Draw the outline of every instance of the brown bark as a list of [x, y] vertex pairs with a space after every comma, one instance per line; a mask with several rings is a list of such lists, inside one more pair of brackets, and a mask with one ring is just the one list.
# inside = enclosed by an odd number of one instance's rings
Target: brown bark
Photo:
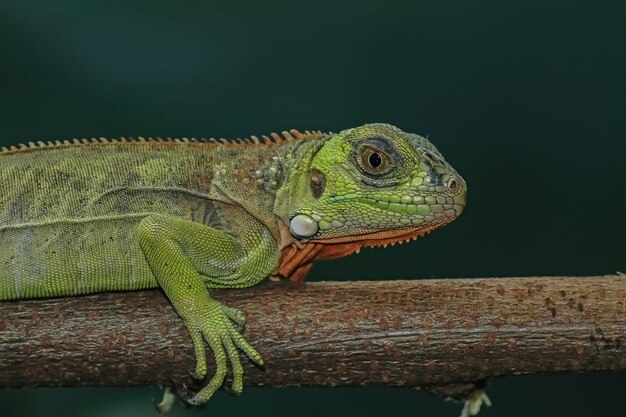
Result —
[[[267, 362], [265, 370], [256, 368], [245, 359], [246, 385], [293, 386], [383, 385], [427, 388], [445, 394], [453, 393], [436, 387], [462, 387], [487, 377], [545, 372], [626, 370], [626, 277], [619, 276], [572, 278], [548, 277], [524, 278], [422, 280], [371, 282], [330, 282], [305, 284], [269, 283], [248, 289], [212, 291], [216, 299], [247, 312], [248, 323], [244, 335], [259, 351]], [[141, 291], [54, 299], [0, 302], [0, 387], [41, 386], [115, 386], [166, 385], [190, 382], [189, 371], [194, 368], [192, 347], [184, 326], [160, 291]]]

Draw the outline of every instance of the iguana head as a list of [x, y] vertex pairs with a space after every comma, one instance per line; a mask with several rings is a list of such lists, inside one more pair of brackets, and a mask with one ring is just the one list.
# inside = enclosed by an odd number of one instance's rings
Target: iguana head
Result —
[[316, 259], [341, 256], [355, 251], [364, 246], [377, 246], [400, 242], [421, 236], [452, 221], [460, 215], [465, 208], [467, 191], [465, 182], [427, 139], [386, 124], [369, 124], [330, 136], [312, 154], [309, 162], [299, 167], [297, 187], [292, 188], [288, 203], [283, 212], [283, 221], [288, 224], [291, 235], [302, 245], [311, 244], [316, 247]]
[[466, 203], [466, 186], [464, 181], [428, 140], [418, 135], [406, 133], [393, 126], [384, 124], [372, 124], [343, 131], [327, 139], [312, 158], [307, 170], [309, 184], [306, 190], [296, 190], [304, 194], [291, 199], [293, 203], [289, 217], [290, 232], [299, 239], [331, 243], [364, 240], [371, 242], [378, 240], [389, 241], [393, 236], [402, 237], [407, 234], [418, 235], [419, 230], [432, 229], [450, 222], [460, 215]]

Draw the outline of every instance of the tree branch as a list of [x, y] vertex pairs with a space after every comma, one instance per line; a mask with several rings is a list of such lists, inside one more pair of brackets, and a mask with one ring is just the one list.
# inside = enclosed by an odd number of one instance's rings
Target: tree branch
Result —
[[[620, 276], [573, 278], [536, 277], [532, 278], [420, 280], [372, 282], [330, 282], [301, 285], [286, 283], [269, 283], [248, 289], [213, 291], [215, 297], [228, 305], [242, 309], [249, 317], [245, 337], [265, 357], [266, 370], [258, 369], [245, 360], [247, 385], [294, 386], [383, 385], [427, 388], [449, 396], [453, 392], [437, 389], [442, 386], [460, 386], [494, 376], [525, 374], [544, 372], [626, 370], [626, 277]], [[39, 300], [0, 302], [0, 387], [45, 386], [109, 386], [170, 385], [190, 382], [189, 372], [195, 365], [191, 343], [185, 328], [165, 297], [158, 290]]]

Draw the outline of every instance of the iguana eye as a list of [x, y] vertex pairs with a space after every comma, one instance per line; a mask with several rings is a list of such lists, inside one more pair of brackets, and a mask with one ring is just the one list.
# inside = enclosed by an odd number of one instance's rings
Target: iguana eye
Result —
[[374, 168], [378, 168], [382, 163], [382, 159], [380, 155], [376, 152], [374, 152], [369, 155], [368, 160], [369, 165]]
[[361, 156], [359, 164], [364, 171], [370, 174], [378, 175], [386, 173], [389, 169], [390, 161], [388, 155], [384, 152], [374, 148], [365, 145], [361, 151]]

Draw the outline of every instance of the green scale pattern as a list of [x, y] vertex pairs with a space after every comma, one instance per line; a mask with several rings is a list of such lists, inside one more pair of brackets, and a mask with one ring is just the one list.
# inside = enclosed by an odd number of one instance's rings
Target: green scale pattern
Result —
[[[451, 221], [463, 212], [466, 196], [466, 184], [427, 139], [384, 124], [371, 124], [333, 134], [286, 132], [260, 141], [255, 137], [240, 143], [186, 140], [99, 140], [24, 145], [3, 150], [0, 156], [0, 294], [2, 300], [78, 295], [104, 291], [162, 288], [185, 324], [192, 339], [197, 361], [195, 376], [202, 380], [208, 375], [205, 342], [216, 357], [216, 372], [199, 391], [183, 398], [190, 404], [204, 404], [223, 383], [230, 363], [233, 373], [233, 392], [240, 393], [243, 387], [243, 371], [238, 351], [262, 366], [263, 360], [236, 329], [244, 324], [244, 314], [211, 298], [209, 288], [239, 288], [254, 285], [274, 272], [281, 262], [281, 250], [295, 243], [348, 241], [355, 242], [384, 231], [410, 232], [426, 226], [433, 228]], [[370, 166], [368, 156], [374, 153], [381, 166]], [[161, 405], [164, 412], [171, 404], [171, 395]]]

